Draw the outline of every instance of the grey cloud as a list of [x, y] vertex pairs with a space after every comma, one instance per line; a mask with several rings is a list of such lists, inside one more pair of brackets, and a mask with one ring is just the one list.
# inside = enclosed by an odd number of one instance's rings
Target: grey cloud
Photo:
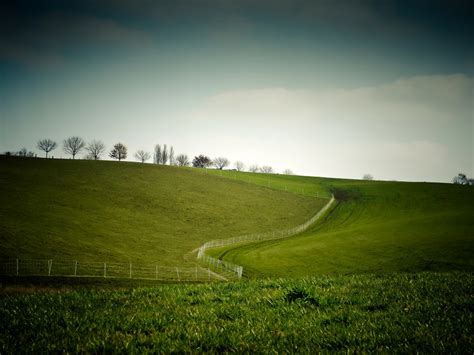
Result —
[[108, 18], [102, 18], [91, 16], [72, 15], [67, 13], [55, 12], [40, 17], [34, 20], [33, 24], [21, 29], [13, 36], [4, 36], [1, 42], [0, 59], [11, 61], [31, 67], [56, 67], [68, 62], [66, 52], [71, 49], [76, 51], [85, 48], [104, 48], [108, 49], [119, 48], [130, 48], [137, 49], [152, 48], [153, 40], [150, 34]]

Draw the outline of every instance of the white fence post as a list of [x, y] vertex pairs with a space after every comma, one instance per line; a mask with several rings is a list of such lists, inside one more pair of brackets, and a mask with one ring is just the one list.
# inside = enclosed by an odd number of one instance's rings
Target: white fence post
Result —
[[132, 276], [132, 263], [130, 262], [129, 279], [130, 278], [131, 280]]
[[158, 267], [159, 266], [155, 265], [155, 279], [158, 280]]
[[106, 275], [106, 264], [104, 261], [104, 276], [103, 276], [105, 279]]
[[79, 262], [75, 261], [74, 276], [77, 276], [77, 269], [78, 263]]
[[48, 260], [48, 276], [51, 276], [52, 260]]
[[17, 257], [16, 262], [16, 276], [20, 275], [19, 274], [19, 260]]

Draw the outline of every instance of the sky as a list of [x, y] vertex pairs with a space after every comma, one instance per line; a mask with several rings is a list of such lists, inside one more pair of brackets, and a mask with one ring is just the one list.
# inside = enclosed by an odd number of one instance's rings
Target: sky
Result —
[[242, 161], [247, 165], [271, 165], [277, 173], [289, 168], [297, 175], [361, 178], [366, 172], [381, 180], [429, 181], [448, 182], [460, 171], [474, 177], [474, 6], [472, 1], [382, 1], [190, 0], [151, 1], [145, 0], [30, 1], [2, 1], [0, 5], [0, 152], [20, 150], [23, 146], [42, 156], [35, 143], [42, 138], [51, 138], [59, 143], [52, 155], [56, 158], [69, 158], [62, 150], [62, 141], [69, 136], [81, 136], [88, 142], [94, 139], [102, 139], [109, 151], [116, 142], [127, 144], [130, 162], [138, 149], [153, 152], [155, 144], [172, 145], [176, 153], [227, 157], [231, 162]]

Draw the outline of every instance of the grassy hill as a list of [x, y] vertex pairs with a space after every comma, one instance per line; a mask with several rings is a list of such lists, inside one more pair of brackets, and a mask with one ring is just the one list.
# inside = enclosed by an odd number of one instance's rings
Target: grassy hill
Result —
[[186, 263], [182, 256], [210, 239], [231, 237], [249, 233], [260, 232], [291, 227], [303, 222], [311, 216], [324, 204], [323, 200], [216, 176], [200, 173], [195, 169], [122, 162], [72, 160], [32, 159], [13, 157], [0, 157], [0, 193], [2, 200], [0, 207], [0, 259], [13, 258], [37, 258], [91, 261], [157, 263], [161, 265], [182, 265]]
[[[212, 251], [214, 255], [220, 256], [224, 259], [244, 266], [244, 273], [248, 276], [272, 276], [295, 277], [320, 274], [403, 271], [446, 270], [474, 270], [474, 210], [472, 206], [474, 199], [474, 189], [470, 187], [445, 184], [363, 181], [314, 178], [313, 183], [333, 191], [338, 199], [338, 204], [325, 219], [301, 235], [284, 240], [270, 241], [233, 248]], [[311, 181], [311, 178], [301, 178], [305, 181]], [[291, 177], [297, 181], [300, 177]]]

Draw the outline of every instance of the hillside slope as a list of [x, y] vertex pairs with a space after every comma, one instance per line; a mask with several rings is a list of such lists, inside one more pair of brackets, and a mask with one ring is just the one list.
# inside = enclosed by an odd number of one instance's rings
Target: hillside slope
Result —
[[[339, 201], [337, 205], [327, 217], [308, 231], [298, 236], [283, 240], [263, 242], [226, 250], [215, 251], [214, 255], [220, 255], [224, 259], [244, 266], [244, 273], [248, 276], [304, 276], [309, 275], [372, 272], [437, 270], [474, 270], [474, 209], [472, 208], [474, 199], [474, 188], [445, 184], [388, 182], [377, 182], [325, 179], [323, 184], [334, 192]], [[321, 183], [321, 179], [316, 179], [314, 183]]]
[[183, 255], [208, 240], [295, 226], [310, 218], [326, 201], [210, 175], [199, 173], [194, 169], [121, 162], [31, 159], [12, 157], [0, 157], [0, 193], [2, 200], [0, 207], [0, 258], [38, 258], [92, 261], [158, 263], [162, 265], [184, 265]]

